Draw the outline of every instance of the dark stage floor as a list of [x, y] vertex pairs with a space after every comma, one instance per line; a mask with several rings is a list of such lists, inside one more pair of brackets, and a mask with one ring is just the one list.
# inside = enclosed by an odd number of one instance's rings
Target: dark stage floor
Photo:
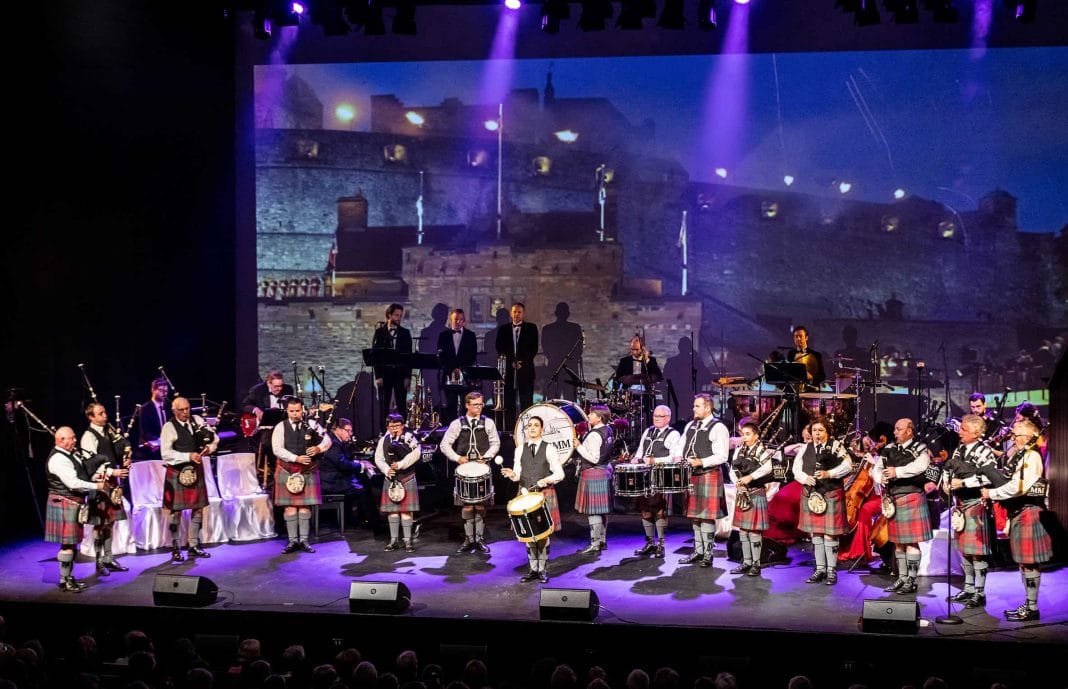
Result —
[[[513, 538], [500, 506], [489, 515], [491, 555], [455, 554], [460, 538], [458, 513], [445, 511], [422, 522], [416, 553], [383, 552], [384, 542], [365, 530], [326, 533], [313, 544], [317, 553], [281, 555], [284, 539], [209, 547], [212, 558], [171, 565], [168, 552], [158, 551], [120, 557], [131, 571], [97, 579], [90, 563], [81, 557], [74, 573], [92, 586], [81, 594], [64, 594], [55, 587], [58, 576], [55, 545], [37, 541], [22, 542], [0, 549], [0, 598], [24, 602], [151, 606], [155, 573], [198, 574], [212, 579], [222, 590], [214, 609], [289, 611], [347, 615], [349, 582], [356, 579], [403, 581], [412, 591], [411, 616], [500, 620], [538, 620], [540, 584], [517, 581], [526, 570], [525, 548]], [[813, 560], [807, 543], [790, 546], [786, 563], [765, 568], [761, 579], [730, 575], [725, 543], [718, 543], [713, 568], [700, 568], [676, 563], [691, 547], [687, 521], [673, 518], [667, 559], [640, 559], [631, 555], [643, 542], [639, 519], [632, 516], [612, 516], [609, 526], [609, 549], [596, 558], [577, 554], [586, 543], [586, 526], [569, 514], [564, 531], [553, 538], [549, 564], [550, 587], [594, 589], [601, 602], [598, 623], [624, 623], [847, 634], [856, 634], [864, 600], [891, 597], [881, 591], [890, 579], [862, 568], [848, 574], [842, 566], [837, 586], [805, 585]], [[970, 638], [992, 641], [1059, 643], [1068, 642], [1068, 567], [1046, 569], [1041, 582], [1041, 623], [1006, 623], [1001, 610], [1016, 607], [1024, 597], [1018, 570], [1007, 567], [991, 572], [987, 584], [988, 603], [985, 610], [956, 609], [964, 624], [953, 626], [934, 624], [934, 618], [946, 612], [944, 577], [921, 577], [918, 596], [921, 620], [920, 636]]]

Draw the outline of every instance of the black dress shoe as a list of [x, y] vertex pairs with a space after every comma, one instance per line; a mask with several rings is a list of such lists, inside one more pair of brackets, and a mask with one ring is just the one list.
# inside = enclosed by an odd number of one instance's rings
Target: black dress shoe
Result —
[[465, 540], [459, 547], [456, 552], [459, 553], [466, 553], [471, 551], [474, 549], [475, 545], [474, 541], [469, 540]]
[[391, 552], [397, 550], [400, 546], [400, 541], [392, 540], [382, 549], [386, 552]]
[[653, 553], [653, 558], [661, 558], [661, 559], [665, 557], [665, 550], [663, 542], [659, 542], [656, 547]]
[[185, 556], [183, 555], [178, 547], [173, 547], [171, 553], [171, 563], [180, 563], [185, 561]]
[[751, 577], [759, 577], [761, 573], [761, 564], [753, 564], [746, 573], [746, 576]]
[[475, 542], [475, 547], [480, 553], [484, 554], [488, 554], [491, 552], [489, 547], [482, 538], [477, 538]]
[[751, 565], [743, 564], [729, 571], [730, 574], [747, 574], [751, 568]]
[[905, 582], [904, 579], [899, 578], [891, 584], [883, 589], [884, 592], [891, 593], [897, 593], [901, 589]]
[[599, 554], [601, 549], [600, 545], [596, 542], [592, 542], [583, 549], [579, 551], [579, 554], [586, 555], [595, 554]]
[[903, 585], [895, 592], [902, 595], [912, 594], [917, 592], [918, 588], [916, 581], [910, 577], [905, 579]]
[[415, 552], [415, 547], [413, 541], [406, 541], [404, 544], [404, 548], [406, 552], [410, 553]]
[[281, 554], [290, 554], [296, 552], [301, 549], [297, 541], [289, 541], [283, 550]]
[[654, 553], [656, 549], [655, 543], [651, 540], [647, 539], [643, 547], [635, 550], [634, 553], [635, 556], [642, 556], [649, 555]]
[[549, 578], [546, 572], [540, 571], [542, 572], [538, 572], [538, 578], [540, 582], [544, 584], [549, 582]]
[[805, 581], [805, 583], [812, 584], [821, 582], [827, 578], [827, 572], [822, 570], [815, 570]]
[[533, 570], [529, 570], [527, 573], [520, 578], [520, 583], [528, 583], [540, 578], [539, 573]]
[[689, 556], [685, 557], [679, 559], [678, 564], [699, 564], [700, 561], [704, 559], [704, 553], [700, 553], [696, 551]]
[[974, 595], [974, 591], [962, 591], [952, 596], [948, 599], [954, 602], [965, 603], [969, 601]]
[[838, 576], [836, 571], [832, 570], [827, 572], [825, 581], [825, 585], [829, 586], [837, 584], [838, 580]]
[[1016, 610], [1010, 611], [1005, 611], [1005, 620], [1018, 622], [1035, 621], [1040, 619], [1040, 615], [1039, 610], [1027, 608], [1026, 604]]
[[965, 607], [970, 608], [984, 608], [986, 603], [986, 598], [985, 594], [976, 592], [968, 601], [965, 602]]
[[211, 557], [210, 553], [201, 548], [199, 545], [189, 545], [188, 552], [190, 557], [205, 558], [209, 558]]
[[697, 563], [696, 561], [697, 566], [704, 568], [708, 568], [712, 566], [712, 559], [711, 555], [704, 555]]
[[81, 585], [77, 581], [72, 578], [61, 581], [58, 585], [60, 590], [67, 593], [81, 593], [85, 587]]
[[98, 562], [95, 567], [96, 573], [99, 576], [105, 577], [110, 575], [110, 571], [106, 568], [103, 562]]
[[120, 564], [113, 560], [102, 563], [106, 568], [111, 571], [116, 572], [124, 572], [129, 571], [129, 568]]
[[315, 553], [315, 549], [310, 546], [307, 542], [298, 541], [298, 546], [301, 551], [308, 553]]

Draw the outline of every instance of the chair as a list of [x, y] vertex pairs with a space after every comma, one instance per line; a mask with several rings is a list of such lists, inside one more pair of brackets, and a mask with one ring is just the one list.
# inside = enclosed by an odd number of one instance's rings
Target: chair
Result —
[[343, 494], [324, 494], [322, 497], [322, 504], [314, 506], [312, 518], [313, 517], [315, 536], [319, 537], [319, 518], [321, 510], [335, 510], [337, 517], [338, 526], [339, 533], [343, 534], [345, 530], [345, 510], [346, 512], [345, 497]]
[[218, 489], [222, 502], [222, 515], [229, 540], [237, 542], [272, 538], [276, 537], [273, 505], [269, 497], [259, 484], [256, 473], [256, 461], [254, 453], [234, 453], [217, 456]]
[[[112, 531], [112, 555], [119, 555], [134, 552], [136, 548], [132, 525], [132, 512], [130, 503], [124, 495], [123, 501], [127, 519], [115, 522]], [[89, 557], [95, 557], [94, 529], [86, 525], [79, 549], [82, 554]]]
[[[153, 550], [171, 545], [172, 538], [169, 529], [169, 511], [164, 509], [162, 503], [166, 469], [162, 460], [148, 460], [133, 463], [130, 468], [130, 485], [134, 508], [131, 517], [133, 542], [138, 550]], [[199, 541], [203, 544], [219, 543], [228, 540], [224, 525], [222, 503], [212, 470], [210, 457], [205, 457], [204, 463], [206, 486], [210, 503], [204, 510]], [[190, 511], [183, 512], [179, 525], [178, 539], [180, 543], [187, 542], [190, 522]]]
[[[225, 519], [222, 501], [214, 473], [212, 469], [212, 457], [208, 456], [203, 458], [203, 462], [207, 491], [209, 499], [209, 506], [204, 509], [200, 538], [200, 543], [212, 543], [227, 542], [229, 538], [225, 523]], [[188, 529], [189, 513], [183, 513], [182, 522], [186, 530]]]

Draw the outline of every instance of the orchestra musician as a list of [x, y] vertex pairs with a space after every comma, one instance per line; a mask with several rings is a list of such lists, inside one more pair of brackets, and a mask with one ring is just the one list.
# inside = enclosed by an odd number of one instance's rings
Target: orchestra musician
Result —
[[1004, 421], [991, 410], [987, 408], [985, 395], [980, 392], [974, 392], [969, 397], [969, 407], [971, 414], [982, 418], [985, 423], [983, 434], [981, 439], [985, 441], [992, 439], [1000, 433], [1005, 426]]
[[285, 383], [282, 372], [276, 369], [271, 369], [263, 381], [251, 387], [242, 403], [242, 412], [256, 416], [257, 427], [261, 424], [264, 411], [270, 409], [284, 409], [286, 399], [292, 397], [294, 393], [293, 387]]
[[170, 386], [165, 378], [156, 378], [151, 382], [150, 391], [150, 400], [142, 404], [137, 423], [139, 438], [135, 455], [135, 460], [161, 460], [159, 440], [163, 426], [171, 417], [170, 407], [168, 400], [170, 393]]
[[211, 555], [200, 547], [200, 533], [203, 522], [203, 508], [208, 506], [209, 502], [203, 458], [214, 453], [218, 446], [218, 438], [213, 429], [205, 423], [202, 417], [191, 414], [190, 402], [185, 397], [176, 397], [171, 404], [173, 416], [162, 428], [160, 438], [161, 456], [166, 469], [162, 502], [163, 508], [169, 511], [169, 530], [172, 542], [171, 561], [175, 563], [184, 561], [178, 538], [179, 523], [183, 510], [191, 510], [188, 540], [189, 557], [207, 558]]
[[827, 585], [837, 584], [837, 565], [838, 537], [846, 532], [846, 520], [842, 479], [852, 471], [852, 460], [843, 445], [837, 441], [830, 441], [828, 429], [830, 420], [820, 419], [809, 425], [812, 441], [794, 457], [793, 472], [796, 481], [806, 487], [800, 503], [799, 529], [810, 534], [815, 558], [815, 570], [805, 583], [817, 583], [822, 581]]
[[371, 502], [371, 492], [370, 479], [374, 472], [373, 465], [356, 457], [353, 450], [353, 424], [350, 419], [342, 417], [336, 420], [330, 432], [331, 446], [321, 454], [319, 461], [319, 476], [322, 493], [332, 495], [343, 495], [346, 512], [355, 517], [354, 522], [365, 522], [373, 531], [376, 512]]
[[1036, 448], [1040, 430], [1032, 421], [1024, 419], [1012, 424], [1014, 448], [1003, 468], [1009, 479], [1002, 486], [995, 488], [984, 488], [980, 490], [982, 498], [1000, 502], [1008, 510], [1010, 523], [1009, 536], [1012, 558], [1020, 567], [1026, 599], [1017, 609], [1003, 611], [1006, 620], [1019, 622], [1039, 620], [1038, 598], [1041, 575], [1040, 564], [1053, 558], [1052, 542], [1040, 519], [1046, 507], [1047, 482], [1043, 475], [1043, 460]]
[[[513, 469], [503, 468], [501, 474], [520, 485], [520, 491], [524, 494], [530, 491], [540, 491], [553, 523], [553, 532], [559, 532], [562, 527], [555, 485], [565, 478], [562, 462], [555, 447], [542, 439], [544, 423], [540, 416], [533, 415], [528, 419], [524, 432], [524, 441], [515, 448]], [[529, 571], [519, 580], [524, 583], [538, 580], [542, 583], [548, 583], [547, 564], [550, 536], [538, 541], [527, 542]]]
[[[395, 402], [396, 411], [403, 416], [406, 412], [407, 392], [411, 383], [412, 371], [401, 367], [374, 365], [375, 384], [378, 390], [381, 422], [380, 429], [386, 428], [391, 402]], [[404, 306], [393, 302], [385, 309], [386, 321], [380, 323], [373, 334], [372, 349], [381, 350], [391, 350], [401, 353], [413, 353], [412, 332], [400, 325], [404, 315]]]
[[[500, 447], [500, 438], [493, 420], [482, 415], [484, 401], [481, 392], [471, 391], [464, 398], [466, 411], [464, 415], [451, 421], [438, 447], [448, 459], [461, 465], [476, 461], [487, 466], [496, 457]], [[460, 505], [465, 537], [457, 552], [462, 553], [477, 550], [487, 555], [490, 550], [484, 539], [486, 508], [493, 505], [493, 496], [491, 492], [481, 503], [466, 503], [461, 501], [459, 495], [454, 496], [455, 505]]]
[[127, 451], [128, 441], [120, 435], [109, 425], [107, 411], [101, 403], [93, 402], [86, 406], [85, 412], [89, 425], [80, 440], [80, 447], [91, 456], [101, 455], [93, 472], [102, 471], [109, 488], [89, 495], [90, 521], [94, 526], [94, 542], [96, 562], [96, 571], [99, 576], [106, 576], [113, 572], [128, 571], [128, 568], [116, 562], [112, 552], [113, 531], [115, 522], [128, 519], [121, 497], [116, 505], [110, 494], [115, 480], [126, 478], [131, 461]]
[[712, 567], [716, 520], [727, 515], [725, 491], [720, 466], [730, 460], [730, 433], [726, 426], [712, 415], [713, 406], [711, 396], [706, 393], [698, 393], [693, 400], [693, 420], [686, 425], [681, 442], [676, 446], [673, 459], [679, 462], [687, 462], [691, 468], [689, 483], [690, 490], [687, 496], [686, 517], [691, 519], [694, 537], [694, 552], [689, 556], [680, 560], [680, 564], [693, 564], [703, 567]]
[[608, 407], [603, 405], [594, 405], [588, 413], [590, 428], [576, 448], [576, 471], [579, 481], [575, 505], [576, 513], [587, 515], [590, 529], [590, 543], [579, 552], [584, 555], [597, 554], [606, 548], [606, 516], [612, 510], [611, 489], [611, 472], [610, 461], [613, 442], [613, 431], [607, 424], [611, 419], [611, 413]]
[[[884, 516], [888, 516], [888, 539], [895, 544], [895, 555], [898, 578], [883, 590], [888, 593], [907, 594], [915, 593], [921, 558], [920, 544], [931, 539], [933, 534], [926, 502], [925, 487], [928, 481], [925, 473], [931, 462], [930, 454], [925, 444], [915, 439], [913, 422], [906, 417], [896, 421], [893, 430], [894, 442], [883, 447], [875, 458], [872, 477], [876, 484], [882, 487]], [[887, 500], [891, 501], [893, 515], [887, 515]]]
[[457, 308], [450, 311], [448, 318], [448, 328], [439, 334], [437, 345], [437, 351], [441, 367], [440, 372], [440, 383], [445, 395], [446, 404], [442, 419], [447, 424], [460, 415], [459, 402], [465, 392], [458, 382], [462, 379], [462, 368], [473, 366], [477, 363], [478, 349], [477, 339], [474, 332], [465, 328], [466, 316], [462, 309]]
[[[679, 432], [671, 427], [671, 409], [665, 405], [655, 407], [652, 414], [653, 423], [641, 436], [632, 462], [651, 465], [670, 461], [681, 439]], [[645, 545], [635, 551], [635, 555], [642, 556], [652, 554], [656, 559], [665, 557], [664, 539], [668, 523], [666, 498], [662, 493], [654, 493], [650, 495], [637, 498], [637, 507], [641, 513], [643, 527], [645, 534]]]
[[505, 423], [513, 423], [517, 416], [517, 394], [519, 408], [524, 409], [532, 406], [535, 377], [534, 359], [537, 354], [539, 346], [539, 337], [537, 325], [525, 321], [525, 304], [516, 301], [510, 308], [510, 322], [499, 327], [496, 334], [495, 345], [498, 355], [505, 356], [508, 372], [505, 378], [504, 397]]
[[754, 423], [748, 422], [742, 425], [740, 432], [742, 444], [734, 450], [731, 459], [730, 479], [734, 482], [740, 500], [736, 499], [732, 526], [737, 527], [742, 550], [742, 562], [740, 566], [731, 570], [730, 574], [744, 574], [751, 577], [760, 576], [763, 541], [763, 533], [769, 526], [766, 485], [773, 480], [773, 451], [764, 447], [759, 436], [759, 427]]
[[810, 348], [807, 328], [803, 325], [797, 325], [793, 331], [793, 337], [794, 347], [788, 350], [785, 356], [787, 362], [803, 363], [806, 370], [806, 381], [808, 385], [816, 388], [826, 380], [826, 375], [824, 369], [821, 353]]
[[403, 528], [403, 544], [406, 552], [415, 552], [413, 536], [414, 513], [420, 510], [417, 481], [414, 466], [420, 459], [420, 448], [417, 439], [404, 429], [404, 418], [399, 414], [392, 413], [386, 419], [387, 432], [378, 441], [375, 451], [375, 464], [386, 477], [380, 503], [380, 511], [388, 516], [390, 540], [384, 550], [388, 552], [397, 550], [401, 544], [400, 535]]
[[47, 500], [45, 542], [59, 543], [60, 549], [57, 556], [60, 573], [59, 589], [69, 593], [80, 593], [87, 586], [75, 578], [73, 573], [76, 550], [83, 537], [83, 526], [79, 520], [79, 512], [84, 505], [87, 496], [106, 489], [105, 476], [95, 473], [98, 465], [95, 455], [92, 460], [85, 460], [75, 451], [76, 437], [72, 428], [64, 426], [57, 430], [54, 437], [55, 444], [47, 459], [48, 496]]
[[970, 608], [986, 607], [985, 582], [988, 566], [986, 559], [992, 554], [993, 538], [988, 505], [982, 496], [981, 489], [990, 485], [989, 471], [997, 466], [997, 460], [992, 450], [982, 441], [986, 422], [981, 416], [970, 414], [962, 418], [960, 424], [960, 444], [944, 465], [943, 483], [954, 499], [959, 512], [958, 523], [953, 525], [965, 575], [964, 588], [951, 599]]
[[640, 337], [635, 335], [630, 342], [629, 354], [621, 358], [615, 370], [615, 376], [617, 380], [625, 376], [639, 375], [648, 377], [650, 383], [658, 382], [664, 378], [656, 358], [650, 352]]
[[290, 397], [285, 404], [286, 419], [275, 426], [272, 432], [271, 443], [276, 459], [274, 474], [274, 505], [283, 507], [288, 539], [283, 554], [301, 551], [312, 553], [316, 552], [309, 544], [312, 507], [322, 503], [322, 492], [317, 457], [328, 450], [332, 444], [331, 438], [315, 420], [306, 418], [303, 402], [299, 399]]

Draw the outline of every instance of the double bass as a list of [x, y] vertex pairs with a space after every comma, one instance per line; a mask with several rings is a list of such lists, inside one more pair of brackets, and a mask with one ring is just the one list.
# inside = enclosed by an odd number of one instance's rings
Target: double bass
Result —
[[[852, 482], [846, 489], [844, 497], [847, 526], [847, 534], [855, 534], [858, 525], [861, 508], [871, 495], [875, 485], [875, 480], [871, 473], [873, 464], [863, 458]], [[878, 517], [872, 524], [869, 539], [875, 548], [880, 548], [888, 542], [888, 520], [880, 513]], [[863, 455], [872, 452], [879, 452], [887, 443], [886, 435], [880, 435], [878, 441], [866, 450], [855, 440], [850, 449], [857, 455]]]

